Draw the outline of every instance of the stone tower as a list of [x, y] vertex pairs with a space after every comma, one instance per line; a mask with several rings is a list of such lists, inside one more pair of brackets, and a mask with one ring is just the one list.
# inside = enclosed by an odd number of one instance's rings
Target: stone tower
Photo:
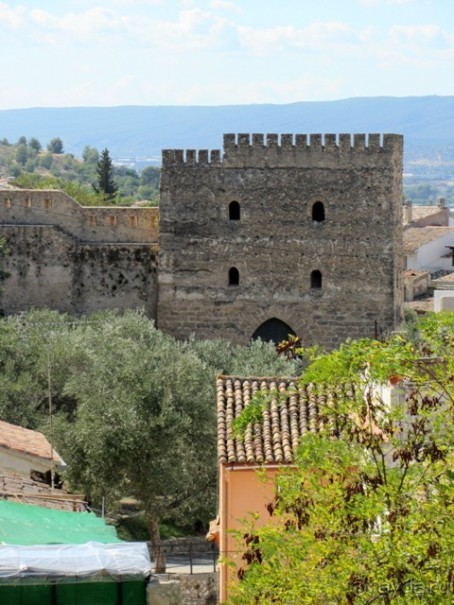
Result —
[[222, 337], [241, 344], [256, 336], [277, 341], [292, 333], [297, 334], [305, 345], [318, 344], [331, 348], [349, 337], [373, 337], [394, 326], [401, 316], [402, 298], [401, 272], [402, 170], [403, 138], [394, 134], [289, 135], [229, 134], [224, 136], [223, 154], [218, 150], [164, 150], [162, 166], [159, 247], [158, 328], [182, 338], [194, 332], [198, 338]]

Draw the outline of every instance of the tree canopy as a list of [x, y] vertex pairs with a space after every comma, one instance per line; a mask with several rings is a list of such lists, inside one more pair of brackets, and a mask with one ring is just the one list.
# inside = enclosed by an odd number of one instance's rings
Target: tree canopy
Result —
[[[243, 567], [239, 573], [241, 580], [233, 587], [229, 604], [271, 603], [379, 605], [449, 604], [454, 601], [454, 348], [454, 313], [425, 316], [401, 334], [394, 334], [385, 342], [369, 340], [351, 341], [329, 355], [316, 353], [301, 379], [316, 390], [318, 383], [331, 384], [334, 394], [341, 384], [353, 386], [359, 396], [336, 400], [327, 408], [319, 411], [322, 422], [318, 432], [303, 437], [295, 469], [284, 471], [279, 476], [276, 497], [269, 507], [272, 522], [260, 528], [251, 522], [238, 537], [244, 548]], [[381, 393], [390, 380], [398, 384], [391, 404]]]
[[104, 149], [101, 154], [97, 163], [96, 174], [97, 172], [97, 182], [94, 186], [95, 191], [103, 194], [106, 199], [112, 199], [115, 195], [118, 189], [118, 188], [113, 178], [113, 166], [108, 149]]
[[52, 139], [51, 139], [47, 146], [47, 149], [49, 153], [56, 154], [62, 154], [64, 150], [63, 142], [61, 138], [60, 137], [56, 137]]
[[[49, 437], [68, 465], [67, 480], [72, 487], [85, 493], [96, 508], [104, 497], [108, 511], [113, 511], [121, 497], [132, 497], [141, 502], [155, 547], [159, 545], [158, 522], [163, 519], [186, 525], [205, 524], [215, 513], [217, 465], [216, 459], [215, 376], [222, 372], [239, 372], [248, 359], [248, 371], [260, 374], [293, 373], [292, 364], [276, 356], [273, 346], [258, 342], [243, 348], [223, 341], [194, 341], [180, 342], [154, 328], [153, 322], [139, 312], [104, 312], [85, 318], [77, 318], [48, 311], [34, 311], [19, 317], [0, 319], [0, 417], [4, 420], [42, 431]], [[48, 413], [49, 386], [53, 409], [52, 430]]]

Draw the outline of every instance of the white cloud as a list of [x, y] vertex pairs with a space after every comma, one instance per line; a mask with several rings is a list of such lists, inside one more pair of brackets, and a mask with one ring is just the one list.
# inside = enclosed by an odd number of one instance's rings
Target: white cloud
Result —
[[151, 20], [135, 19], [130, 21], [132, 31], [142, 43], [177, 53], [181, 51], [216, 48], [222, 44], [222, 34], [229, 24], [225, 19], [215, 16], [210, 12], [195, 8], [181, 11], [177, 20]]
[[390, 35], [391, 40], [396, 43], [408, 41], [414, 41], [418, 43], [425, 41], [431, 41], [444, 35], [441, 28], [435, 25], [427, 24], [428, 25], [406, 26], [396, 25], [391, 28]]
[[2, 24], [12, 29], [16, 29], [20, 28], [23, 24], [25, 19], [26, 10], [24, 7], [20, 6], [16, 8], [11, 8], [5, 3], [0, 2], [0, 27]]
[[85, 12], [79, 13], [68, 13], [62, 16], [56, 16], [46, 11], [35, 9], [30, 12], [30, 18], [34, 24], [46, 29], [73, 35], [78, 36], [85, 36], [108, 30], [116, 30], [122, 26], [122, 19], [112, 10], [100, 7], [96, 7]]
[[296, 28], [292, 26], [278, 26], [271, 28], [257, 29], [241, 26], [237, 28], [238, 35], [242, 45], [258, 55], [272, 54], [287, 48], [299, 48], [324, 52], [339, 44], [351, 44], [359, 41], [359, 35], [348, 24], [340, 22], [315, 22], [304, 28]]
[[214, 9], [219, 9], [229, 11], [237, 12], [241, 12], [241, 9], [234, 3], [229, 1], [223, 0], [212, 0], [210, 3], [210, 7]]

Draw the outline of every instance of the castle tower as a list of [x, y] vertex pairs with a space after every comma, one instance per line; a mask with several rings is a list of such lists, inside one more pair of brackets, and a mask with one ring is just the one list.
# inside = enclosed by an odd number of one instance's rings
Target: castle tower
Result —
[[402, 299], [401, 269], [402, 165], [403, 138], [394, 134], [289, 135], [229, 134], [224, 136], [224, 151], [164, 150], [161, 180], [158, 327], [180, 338], [195, 333], [198, 339], [220, 337], [243, 343], [256, 336], [277, 341], [292, 333], [297, 334], [305, 345], [318, 344], [332, 348], [347, 338], [374, 337], [395, 326], [401, 317]]

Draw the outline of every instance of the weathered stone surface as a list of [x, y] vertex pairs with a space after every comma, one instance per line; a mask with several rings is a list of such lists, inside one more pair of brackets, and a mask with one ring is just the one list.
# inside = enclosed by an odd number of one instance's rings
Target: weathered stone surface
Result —
[[153, 578], [147, 586], [147, 605], [182, 605], [181, 596], [181, 587], [179, 581], [167, 580], [158, 580], [157, 578]]
[[11, 275], [4, 283], [0, 298], [0, 307], [4, 313], [15, 313], [34, 308], [49, 307], [60, 311], [81, 314], [106, 309], [144, 308], [149, 317], [156, 318], [157, 292], [157, 209], [101, 208], [84, 208], [61, 192], [49, 191], [15, 191], [0, 191], [0, 236], [6, 240], [12, 253], [1, 261], [3, 266]]
[[217, 573], [197, 573], [195, 574], [179, 574], [178, 579], [180, 583], [182, 599], [181, 605], [216, 605], [218, 602], [218, 597], [219, 581]]
[[[223, 158], [210, 163], [205, 155], [187, 158], [181, 150], [164, 150], [161, 184], [158, 324], [160, 328], [182, 338], [193, 332], [200, 338], [224, 337], [236, 342], [247, 342], [261, 324], [274, 317], [286, 323], [307, 345], [317, 343], [331, 348], [347, 337], [373, 336], [393, 327], [400, 317], [402, 304], [401, 252], [402, 136], [385, 134], [381, 142], [378, 135], [340, 135], [338, 142], [333, 135], [302, 137], [268, 135], [266, 139], [259, 135], [225, 135]], [[240, 220], [231, 220], [228, 208], [233, 201], [239, 204]], [[229, 270], [233, 267], [239, 271], [239, 285], [229, 285]], [[321, 288], [312, 286], [313, 272], [321, 272]]]
[[278, 319], [284, 330], [293, 330], [307, 346], [315, 343], [332, 348], [348, 337], [375, 336], [395, 326], [401, 315], [403, 295], [402, 272], [402, 137], [398, 135], [305, 135], [225, 135], [223, 151], [163, 150], [160, 216], [155, 208], [84, 208], [63, 193], [54, 191], [0, 191], [0, 237], [5, 237], [13, 253], [3, 263], [12, 276], [3, 284], [0, 306], [6, 314], [44, 306], [75, 313], [87, 313], [102, 309], [143, 307], [161, 329], [182, 339], [193, 333], [199, 338], [221, 337], [245, 344], [268, 321]]

